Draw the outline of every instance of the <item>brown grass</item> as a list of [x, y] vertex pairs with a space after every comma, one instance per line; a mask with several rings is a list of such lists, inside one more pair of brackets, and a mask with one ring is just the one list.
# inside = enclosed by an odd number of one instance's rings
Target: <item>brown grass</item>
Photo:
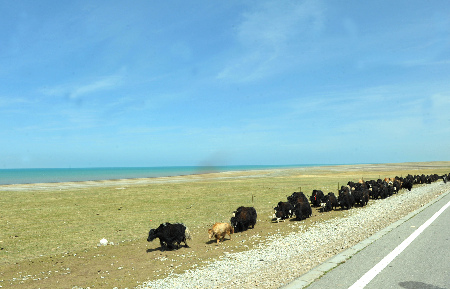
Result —
[[[341, 166], [220, 173], [164, 178], [77, 183], [1, 186], [0, 239], [0, 286], [7, 288], [70, 288], [74, 286], [87, 287], [134, 287], [140, 282], [164, 277], [171, 273], [180, 273], [185, 270], [202, 266], [204, 262], [218, 258], [224, 251], [235, 252], [245, 250], [264, 240], [264, 236], [276, 233], [285, 234], [292, 230], [298, 222], [272, 223], [270, 217], [278, 201], [285, 201], [287, 196], [300, 189], [309, 196], [314, 188], [337, 193], [337, 186], [363, 178], [367, 180], [413, 174], [450, 173], [450, 162], [427, 163]], [[258, 219], [255, 229], [233, 235], [233, 240], [226, 240], [217, 247], [214, 240], [209, 240], [207, 231], [215, 222], [229, 222], [232, 212], [241, 205], [256, 207]], [[148, 244], [146, 240], [149, 229], [157, 227], [161, 222], [182, 222], [190, 228], [193, 238], [189, 244], [192, 248], [182, 248], [176, 251], [160, 252], [158, 240]], [[313, 217], [300, 223], [306, 226], [312, 222], [341, 216], [343, 212], [320, 213], [314, 209]], [[119, 245], [100, 247], [96, 246], [103, 237]]]

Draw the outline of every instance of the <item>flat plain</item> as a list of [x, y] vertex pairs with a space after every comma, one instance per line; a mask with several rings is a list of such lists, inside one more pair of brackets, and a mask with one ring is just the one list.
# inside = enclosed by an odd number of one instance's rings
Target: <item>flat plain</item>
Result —
[[[295, 191], [303, 191], [308, 197], [314, 189], [337, 193], [337, 187], [351, 181], [366, 180], [390, 177], [423, 174], [450, 174], [450, 162], [431, 162], [424, 163], [379, 164], [309, 167], [267, 170], [226, 172], [173, 177], [84, 182], [0, 186], [0, 287], [9, 288], [132, 288], [148, 280], [163, 278], [171, 274], [199, 267], [218, 259], [226, 252], [237, 252], [251, 249], [273, 234], [287, 234], [293, 230], [292, 222], [272, 223], [273, 207]], [[254, 229], [233, 235], [233, 240], [226, 239], [223, 244], [216, 245], [214, 240], [209, 240], [207, 230], [216, 222], [229, 222], [232, 213], [238, 206], [254, 206], [258, 214], [258, 220]], [[161, 251], [158, 240], [150, 243], [146, 241], [149, 229], [157, 227], [162, 222], [183, 222], [190, 230], [194, 239], [188, 243], [190, 247], [172, 251]], [[342, 217], [345, 212], [340, 210], [324, 213], [314, 208], [312, 217], [300, 222], [306, 229], [311, 223]], [[97, 246], [102, 237], [115, 245]]]

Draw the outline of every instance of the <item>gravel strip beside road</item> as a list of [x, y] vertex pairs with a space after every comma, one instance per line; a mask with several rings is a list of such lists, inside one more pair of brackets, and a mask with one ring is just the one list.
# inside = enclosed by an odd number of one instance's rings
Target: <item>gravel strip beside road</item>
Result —
[[253, 288], [257, 287], [266, 288], [277, 288], [290, 282], [331, 257], [356, 244], [446, 192], [450, 191], [450, 184], [445, 184], [441, 181], [432, 184], [414, 187], [411, 191], [403, 191], [399, 194], [383, 200], [369, 201], [369, 206], [362, 208], [355, 208], [347, 211], [345, 217], [316, 223], [305, 231], [301, 221], [297, 223], [296, 231], [286, 236], [274, 235], [270, 236], [256, 248], [248, 251], [237, 253], [226, 253], [220, 260], [212, 262], [204, 267], [186, 272], [182, 274], [173, 274], [167, 278], [143, 283], [139, 288]]

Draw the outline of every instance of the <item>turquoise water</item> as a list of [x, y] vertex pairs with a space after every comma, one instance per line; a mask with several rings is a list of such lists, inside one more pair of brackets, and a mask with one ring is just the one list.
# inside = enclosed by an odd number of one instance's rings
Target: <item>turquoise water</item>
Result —
[[119, 179], [144, 178], [199, 174], [213, 172], [238, 171], [247, 170], [258, 170], [278, 168], [289, 168], [300, 167], [321, 166], [319, 165], [297, 165], [281, 166], [261, 165], [257, 166], [245, 165], [240, 166], [221, 166], [211, 167], [189, 166], [155, 167], [137, 167], [101, 168], [70, 168], [16, 169], [0, 169], [0, 185], [15, 184], [44, 183], [66, 182], [73, 181], [89, 181]]

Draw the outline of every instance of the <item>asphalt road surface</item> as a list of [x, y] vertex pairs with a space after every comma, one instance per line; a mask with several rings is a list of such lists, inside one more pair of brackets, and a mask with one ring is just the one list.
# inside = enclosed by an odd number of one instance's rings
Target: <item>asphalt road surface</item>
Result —
[[[307, 287], [308, 289], [329, 288], [365, 288], [370, 289], [389, 288], [412, 289], [438, 289], [445, 288], [450, 289], [450, 207], [450, 192], [416, 215], [354, 255], [343, 263], [331, 270]], [[302, 288], [293, 282], [288, 288]]]

